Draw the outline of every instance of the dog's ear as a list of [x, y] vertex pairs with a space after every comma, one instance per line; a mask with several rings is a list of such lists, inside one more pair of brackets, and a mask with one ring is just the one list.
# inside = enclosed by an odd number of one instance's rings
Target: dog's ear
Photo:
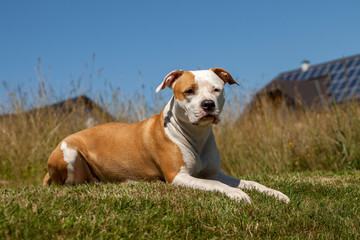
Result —
[[165, 88], [167, 85], [170, 88], [172, 88], [173, 84], [184, 72], [183, 70], [175, 70], [171, 72], [164, 78], [164, 79], [162, 83], [157, 87], [156, 92], [157, 93], [161, 90]]
[[221, 68], [210, 68], [210, 70], [212, 70], [216, 75], [224, 81], [224, 84], [229, 83], [227, 84], [233, 85], [231, 84], [235, 84], [239, 85], [233, 78], [230, 73], [225, 70]]

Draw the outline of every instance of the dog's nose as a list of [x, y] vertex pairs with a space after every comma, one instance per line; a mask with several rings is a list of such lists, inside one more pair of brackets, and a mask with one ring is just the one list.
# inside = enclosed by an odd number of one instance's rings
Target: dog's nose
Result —
[[215, 106], [215, 102], [212, 100], [205, 100], [201, 102], [201, 108], [206, 112], [212, 112], [214, 110]]

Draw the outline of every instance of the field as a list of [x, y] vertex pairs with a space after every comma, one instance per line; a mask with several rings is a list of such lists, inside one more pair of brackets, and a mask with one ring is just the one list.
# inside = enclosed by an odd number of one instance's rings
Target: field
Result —
[[110, 184], [85, 185], [70, 187], [58, 187], [44, 188], [40, 186], [34, 186], [6, 189], [0, 189], [0, 238], [23, 239], [67, 238], [94, 239], [100, 238], [109, 239], [228, 239], [277, 239], [281, 238], [302, 239], [359, 239], [360, 214], [360, 190], [359, 186], [360, 178], [358, 171], [340, 172], [321, 172], [288, 173], [284, 174], [266, 174], [246, 176], [246, 179], [252, 179], [274, 188], [279, 189], [289, 196], [292, 202], [288, 205], [255, 192], [248, 192], [253, 201], [252, 205], [235, 202], [218, 193], [211, 193], [159, 183], [138, 183], [122, 185]]
[[[360, 218], [360, 107], [358, 103], [331, 106], [320, 111], [308, 109], [297, 111], [281, 107], [274, 108], [265, 101], [260, 108], [246, 115], [239, 114], [243, 108], [240, 94], [235, 91], [231, 92], [221, 123], [213, 128], [221, 154], [223, 171], [233, 176], [256, 181], [281, 191], [290, 197], [292, 203], [288, 205], [253, 191], [248, 192], [253, 201], [251, 205], [235, 202], [218, 193], [205, 192], [159, 183], [113, 184], [99, 184], [68, 187], [58, 187], [42, 188], [40, 184], [45, 173], [47, 157], [62, 138], [86, 127], [87, 109], [79, 107], [65, 113], [54, 109], [36, 110], [43, 106], [62, 98], [46, 87], [40, 73], [39, 90], [26, 93], [9, 89], [9, 102], [0, 103], [1, 114], [0, 121], [0, 238], [22, 239], [29, 238], [121, 238], [144, 239], [154, 238], [193, 239], [245, 239], [249, 238], [264, 239], [268, 238], [353, 239], [359, 238]], [[160, 96], [150, 105], [146, 104], [143, 96], [126, 98], [117, 89], [91, 97], [95, 102], [121, 121], [133, 122], [160, 111], [165, 101]], [[107, 115], [100, 111], [95, 111], [97, 122], [101, 123], [109, 120]], [[22, 113], [31, 108], [35, 110], [27, 113]], [[10, 112], [18, 114], [3, 115]]]

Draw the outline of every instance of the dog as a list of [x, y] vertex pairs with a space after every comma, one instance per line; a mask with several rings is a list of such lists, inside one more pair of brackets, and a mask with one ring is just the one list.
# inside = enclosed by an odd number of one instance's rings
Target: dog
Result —
[[110, 182], [149, 181], [160, 180], [169, 183], [209, 191], [218, 191], [235, 200], [251, 203], [250, 197], [240, 189], [254, 189], [288, 203], [290, 199], [281, 192], [268, 188], [256, 182], [237, 179], [224, 174], [221, 169], [220, 154], [215, 141], [212, 126], [220, 121], [220, 115], [225, 102], [224, 84], [238, 84], [233, 78], [230, 73], [221, 68], [212, 68], [208, 70], [189, 71], [177, 70], [170, 72], [156, 90], [158, 92], [168, 87], [173, 90], [173, 96], [160, 114], [138, 123], [108, 123], [100, 125], [81, 131], [69, 136], [62, 140], [51, 154], [47, 162], [48, 172], [44, 178], [43, 185], [69, 185], [94, 182]]

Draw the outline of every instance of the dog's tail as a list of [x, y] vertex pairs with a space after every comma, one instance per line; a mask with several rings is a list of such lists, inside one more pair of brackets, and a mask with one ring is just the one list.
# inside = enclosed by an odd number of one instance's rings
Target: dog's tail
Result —
[[41, 185], [46, 186], [50, 186], [52, 182], [52, 180], [49, 174], [50, 173], [47, 173], [44, 178], [43, 180], [43, 184]]

